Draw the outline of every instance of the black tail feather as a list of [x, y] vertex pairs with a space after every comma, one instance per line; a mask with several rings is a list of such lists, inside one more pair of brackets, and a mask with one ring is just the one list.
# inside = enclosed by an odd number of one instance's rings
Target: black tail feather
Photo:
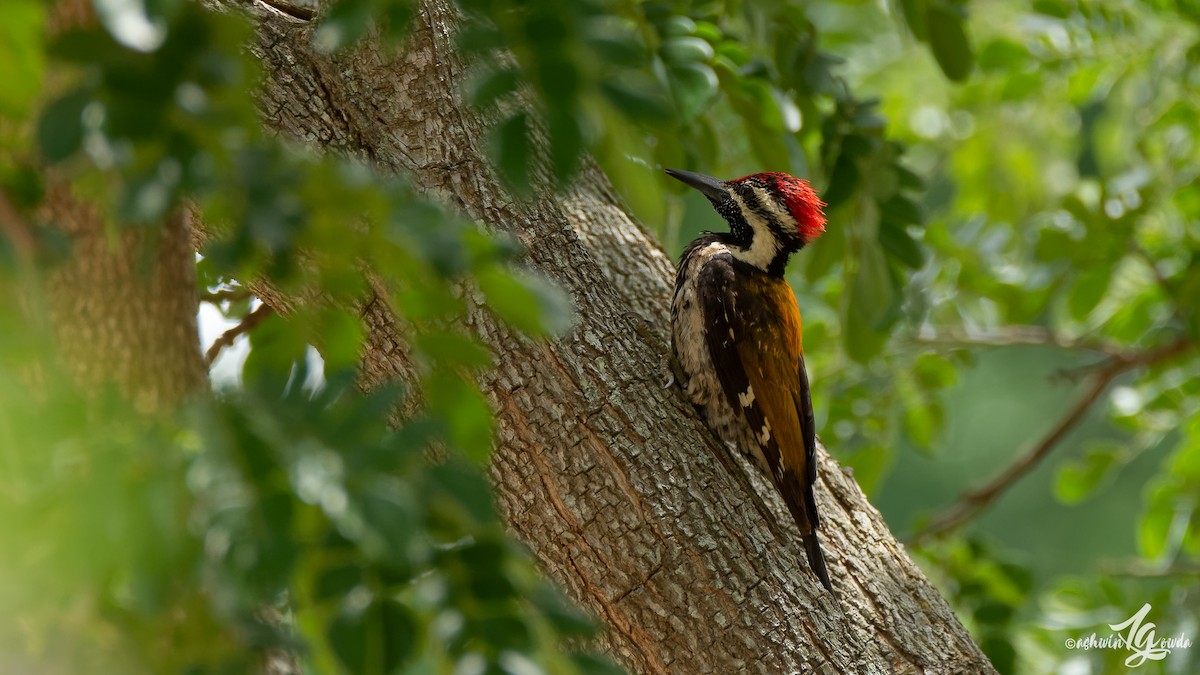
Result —
[[802, 536], [808, 561], [811, 569], [815, 575], [826, 589], [833, 595], [834, 591], [819, 542], [817, 533], [814, 531]]

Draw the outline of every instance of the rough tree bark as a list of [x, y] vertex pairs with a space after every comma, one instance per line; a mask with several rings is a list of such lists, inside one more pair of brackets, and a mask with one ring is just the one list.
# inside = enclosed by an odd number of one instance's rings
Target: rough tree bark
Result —
[[54, 181], [38, 217], [54, 224], [71, 240], [71, 255], [53, 268], [47, 280], [47, 297], [55, 336], [63, 364], [84, 390], [96, 391], [111, 383], [117, 386], [140, 412], [150, 414], [174, 410], [189, 396], [206, 389], [207, 374], [197, 338], [198, 297], [189, 218], [183, 210], [168, 217], [159, 228], [126, 229], [113, 238], [98, 205], [74, 198], [66, 184]]
[[[625, 667], [640, 673], [836, 672], [841, 673], [986, 673], [995, 672], [946, 604], [906, 554], [852, 478], [822, 451], [817, 499], [824, 521], [823, 539], [839, 601], [833, 599], [807, 570], [797, 535], [781, 506], [752, 474], [717, 444], [675, 387], [665, 387], [671, 261], [623, 208], [603, 174], [593, 166], [586, 168], [568, 194], [517, 202], [505, 193], [484, 158], [486, 119], [466, 108], [459, 94], [466, 68], [453, 46], [454, 12], [444, 0], [423, 0], [407, 48], [395, 59], [368, 43], [333, 58], [311, 50], [311, 24], [272, 7], [247, 0], [222, 0], [229, 6], [255, 13], [259, 28], [255, 52], [263, 61], [266, 78], [261, 108], [269, 126], [329, 151], [350, 153], [409, 176], [416, 184], [493, 228], [514, 234], [529, 248], [529, 263], [570, 293], [579, 324], [564, 338], [544, 343], [516, 336], [480, 309], [472, 313], [470, 324], [500, 356], [481, 382], [497, 411], [498, 443], [492, 467], [499, 502], [512, 530], [530, 547], [547, 573], [608, 625], [602, 643]], [[366, 387], [405, 375], [409, 368], [398, 323], [382, 301], [371, 301], [361, 311], [369, 332], [361, 373]], [[285, 311], [289, 300], [266, 293], [265, 301]], [[819, 372], [814, 397], [821, 397]]]
[[[37, 222], [51, 224], [70, 241], [69, 254], [52, 268], [46, 280], [45, 297], [62, 364], [84, 391], [95, 391], [114, 385], [143, 413], [152, 414], [174, 410], [187, 396], [206, 390], [207, 372], [197, 339], [197, 312], [199, 304], [190, 216], [181, 210], [167, 217], [158, 228], [123, 229], [116, 236], [99, 205], [74, 195], [65, 177], [52, 172], [47, 175], [45, 200], [35, 215]], [[46, 30], [50, 37], [96, 21], [91, 0], [58, 0], [49, 14]]]

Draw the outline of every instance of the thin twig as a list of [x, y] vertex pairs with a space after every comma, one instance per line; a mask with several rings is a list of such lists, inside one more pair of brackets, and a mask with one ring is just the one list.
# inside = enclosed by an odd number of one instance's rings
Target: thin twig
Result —
[[1167, 299], [1173, 299], [1175, 294], [1174, 290], [1170, 282], [1165, 276], [1160, 269], [1156, 260], [1143, 248], [1131, 242], [1130, 250], [1144, 262], [1150, 270], [1157, 284], [1160, 288]]
[[1100, 567], [1100, 573], [1115, 576], [1125, 576], [1147, 578], [1152, 578], [1186, 576], [1193, 576], [1200, 577], [1200, 564], [1179, 561], [1163, 565], [1157, 565], [1143, 561], [1134, 561], [1123, 564], [1111, 564]]
[[1068, 337], [1039, 326], [1013, 326], [984, 332], [971, 331], [960, 328], [941, 328], [936, 330], [922, 330], [914, 339], [921, 344], [935, 346], [958, 347], [1004, 347], [1022, 345], [1048, 345], [1073, 350], [1091, 351], [1113, 356], [1119, 356], [1125, 354], [1119, 346], [1107, 342]]
[[206, 352], [206, 361], [209, 366], [213, 364], [223, 348], [231, 346], [238, 337], [254, 329], [272, 314], [273, 310], [264, 303], [249, 314], [237, 325], [223, 333], [220, 337], [216, 339]]
[[1048, 433], [1027, 452], [985, 485], [962, 495], [958, 501], [934, 517], [912, 537], [912, 542], [917, 543], [946, 534], [959, 528], [988, 507], [1003, 493], [1044, 459], [1054, 448], [1080, 421], [1113, 380], [1122, 373], [1138, 367], [1147, 367], [1179, 356], [1196, 345], [1190, 340], [1180, 340], [1160, 348], [1132, 355], [1123, 354], [1111, 356], [1093, 377], [1092, 383]]
[[201, 301], [217, 304], [228, 301], [234, 302], [246, 299], [251, 297], [251, 293], [248, 289], [242, 288], [233, 288], [229, 289], [223, 289], [211, 292], [200, 293], [200, 297]]
[[1163, 273], [1154, 257], [1141, 246], [1131, 242], [1130, 249], [1135, 255], [1139, 257], [1150, 270], [1161, 292], [1170, 305], [1173, 320], [1179, 321], [1183, 320], [1181, 303], [1176, 300], [1176, 292], [1171, 282]]

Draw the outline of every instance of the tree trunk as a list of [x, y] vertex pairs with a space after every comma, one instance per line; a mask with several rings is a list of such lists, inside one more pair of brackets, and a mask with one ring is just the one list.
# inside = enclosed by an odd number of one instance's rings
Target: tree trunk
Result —
[[165, 219], [161, 227], [110, 229], [99, 205], [74, 198], [65, 182], [53, 179], [38, 217], [58, 228], [70, 241], [70, 255], [53, 267], [47, 281], [47, 297], [58, 354], [82, 390], [97, 392], [112, 384], [144, 414], [174, 411], [187, 397], [206, 390], [208, 380], [197, 332], [198, 291], [188, 215], [182, 210]]
[[[174, 411], [185, 398], [207, 389], [207, 369], [201, 353], [197, 330], [198, 294], [190, 215], [181, 209], [164, 220], [160, 227], [112, 228], [99, 204], [76, 197], [64, 176], [48, 173], [46, 196], [35, 219], [59, 230], [69, 242], [69, 253], [51, 269], [46, 282], [46, 302], [61, 363], [83, 391], [98, 392], [113, 385], [143, 414]], [[96, 22], [91, 0], [57, 0], [50, 10], [46, 30], [50, 37]]]
[[[513, 234], [527, 246], [530, 265], [556, 281], [572, 299], [579, 321], [567, 337], [535, 342], [514, 334], [478, 308], [471, 313], [471, 326], [500, 356], [481, 382], [497, 413], [498, 439], [492, 469], [500, 507], [515, 534], [530, 547], [547, 573], [607, 624], [602, 644], [631, 671], [643, 673], [835, 672], [840, 673], [984, 673], [995, 672], [939, 594], [907, 556], [852, 478], [821, 450], [817, 496], [824, 545], [839, 600], [826, 593], [808, 570], [797, 533], [773, 491], [715, 441], [676, 386], [667, 386], [669, 303], [673, 265], [649, 235], [628, 216], [602, 172], [588, 165], [567, 194], [517, 202], [502, 189], [484, 156], [487, 119], [467, 109], [460, 96], [465, 66], [453, 47], [454, 12], [444, 0], [425, 0], [421, 5], [406, 50], [394, 60], [369, 42], [333, 58], [312, 51], [310, 24], [264, 5], [252, 7], [260, 22], [256, 54], [263, 60], [266, 76], [261, 108], [269, 126], [326, 150], [350, 153], [409, 176], [415, 183], [491, 227]], [[369, 333], [361, 374], [368, 388], [408, 372], [403, 335], [385, 304], [375, 300], [362, 310]], [[267, 292], [267, 304], [288, 302]], [[814, 396], [822, 396], [818, 372]], [[247, 0], [227, 0], [245, 9]]]

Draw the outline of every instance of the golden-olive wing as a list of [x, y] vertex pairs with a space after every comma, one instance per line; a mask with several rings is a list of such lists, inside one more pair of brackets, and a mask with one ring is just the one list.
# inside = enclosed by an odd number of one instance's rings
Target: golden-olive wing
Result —
[[801, 319], [794, 295], [785, 280], [738, 269], [739, 263], [730, 256], [717, 256], [702, 268], [698, 282], [698, 299], [704, 311], [708, 351], [724, 393], [732, 408], [740, 411], [758, 444], [758, 452], [747, 453], [764, 459], [766, 471], [780, 491], [803, 536], [811, 567], [826, 587], [832, 590], [815, 534], [818, 520], [813, 493], [815, 478], [815, 428], [808, 380], [801, 351]]

